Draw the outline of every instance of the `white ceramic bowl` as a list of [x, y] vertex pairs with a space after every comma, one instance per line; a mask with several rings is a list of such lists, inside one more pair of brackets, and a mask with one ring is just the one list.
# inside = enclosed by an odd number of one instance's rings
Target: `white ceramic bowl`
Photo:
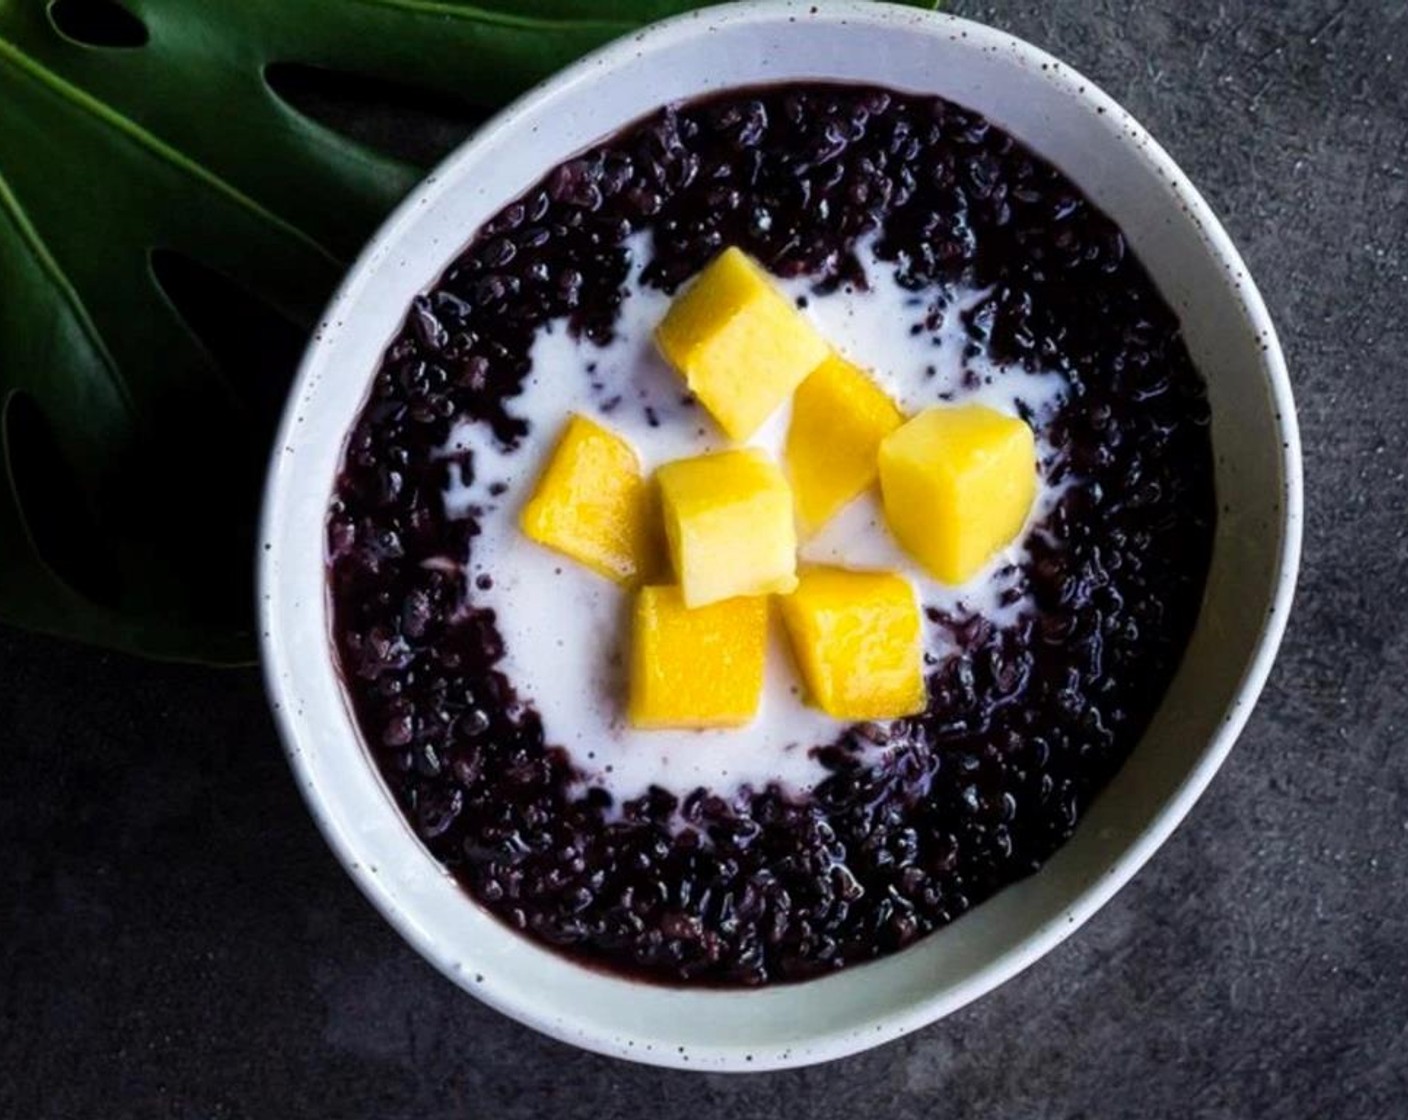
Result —
[[[870, 1047], [932, 1022], [1010, 978], [1068, 936], [1133, 875], [1178, 824], [1226, 756], [1265, 680], [1290, 608], [1301, 534], [1301, 467], [1291, 393], [1273, 326], [1237, 252], [1194, 187], [1146, 132], [1093, 84], [1050, 56], [1008, 35], [956, 18], [870, 3], [775, 2], [727, 6], [668, 21], [605, 48], [537, 88], [481, 129], [406, 200], [364, 252], [332, 303], [297, 377], [272, 462], [264, 511], [260, 610], [268, 686], [295, 774], [325, 836], [356, 882], [393, 925], [448, 977], [489, 1004], [552, 1036], [605, 1054], [691, 1069], [755, 1070], [819, 1062]], [[559, 161], [667, 101], [743, 84], [812, 78], [860, 81], [946, 97], [982, 113], [1059, 166], [1117, 221], [1183, 322], [1190, 350], [1209, 383], [1220, 516], [1206, 597], [1187, 656], [1149, 732], [1068, 842], [1043, 869], [907, 951], [815, 982], [750, 991], [678, 990], [642, 985], [579, 967], [507, 930], [470, 900], [423, 849], [399, 814], [358, 738], [331, 659], [324, 571], [324, 515], [341, 448], [378, 361], [413, 295], [431, 283], [483, 221]]]

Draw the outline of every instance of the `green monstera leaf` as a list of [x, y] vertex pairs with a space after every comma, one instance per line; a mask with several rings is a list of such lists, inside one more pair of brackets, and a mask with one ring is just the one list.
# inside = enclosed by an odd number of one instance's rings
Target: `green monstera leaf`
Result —
[[[267, 78], [271, 66], [291, 63], [415, 85], [479, 106], [496, 106], [583, 52], [646, 21], [694, 6], [689, 0], [193, 0], [84, 0], [118, 29], [102, 47], [70, 38], [62, 10], [80, 0], [0, 0], [0, 453], [0, 620], [152, 656], [230, 663], [252, 656], [252, 529], [272, 422], [289, 371], [288, 362], [267, 360], [251, 321], [310, 326], [350, 257], [419, 173], [308, 118], [275, 94]], [[285, 350], [296, 349], [297, 330], [270, 328]], [[181, 296], [191, 286], [207, 291], [199, 310]]]

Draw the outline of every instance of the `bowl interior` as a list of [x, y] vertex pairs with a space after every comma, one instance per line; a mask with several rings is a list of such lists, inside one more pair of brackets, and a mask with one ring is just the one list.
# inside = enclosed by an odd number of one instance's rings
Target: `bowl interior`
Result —
[[[882, 5], [775, 3], [716, 8], [669, 22], [588, 59], [520, 101], [433, 174], [388, 223], [350, 275], [315, 339], [296, 386], [271, 470], [264, 533], [262, 616], [268, 677], [295, 771], [325, 834], [364, 890], [410, 941], [447, 974], [491, 1004], [550, 1034], [602, 1052], [690, 1068], [758, 1069], [827, 1059], [892, 1038], [964, 1004], [1045, 953], [1108, 898], [1173, 828], [1223, 759], [1264, 679], [1288, 603], [1298, 543], [1298, 450], [1281, 355], [1260, 299], [1216, 220], [1164, 154], [1117, 106], [1079, 75], [1026, 44], [966, 21]], [[674, 990], [633, 984], [571, 964], [511, 933], [475, 906], [421, 848], [396, 810], [357, 739], [330, 657], [323, 565], [325, 508], [345, 433], [360, 406], [381, 352], [413, 295], [431, 282], [487, 217], [559, 161], [667, 101], [737, 85], [808, 78], [849, 80], [942, 95], [982, 113], [1063, 169], [1118, 222], [1183, 322], [1189, 346], [1210, 387], [1220, 520], [1205, 603], [1185, 661], [1148, 735], [1067, 844], [1041, 871], [901, 954], [817, 982], [748, 992]]]

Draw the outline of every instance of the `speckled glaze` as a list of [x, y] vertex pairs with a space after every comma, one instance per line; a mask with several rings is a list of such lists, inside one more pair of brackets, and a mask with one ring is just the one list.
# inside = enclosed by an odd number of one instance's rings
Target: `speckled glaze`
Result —
[[[608, 1054], [688, 1068], [748, 1070], [805, 1064], [847, 1054], [915, 1029], [980, 995], [1050, 949], [1119, 888], [1177, 824], [1229, 750], [1263, 681], [1285, 623], [1300, 546], [1299, 449], [1284, 363], [1263, 306], [1232, 245], [1193, 188], [1141, 128], [1083, 78], [1026, 44], [965, 21], [881, 5], [767, 3], [719, 8], [669, 21], [592, 56], [532, 93], [491, 123], [412, 195], [369, 247], [330, 308], [295, 385], [271, 471], [265, 511], [261, 614], [269, 685], [295, 771], [325, 835], [368, 896], [429, 960], [488, 1003], [555, 1037]], [[984, 114], [1056, 164], [1119, 223], [1185, 326], [1190, 349], [1209, 383], [1220, 517], [1211, 577], [1189, 654], [1148, 734], [1066, 847], [1038, 873], [902, 954], [810, 984], [753, 992], [652, 989], [566, 962], [507, 931], [475, 907], [422, 849], [391, 801], [357, 739], [332, 666], [323, 585], [322, 518], [343, 438], [381, 351], [411, 297], [431, 281], [486, 217], [554, 163], [663, 101], [756, 82], [825, 77], [939, 94]]]

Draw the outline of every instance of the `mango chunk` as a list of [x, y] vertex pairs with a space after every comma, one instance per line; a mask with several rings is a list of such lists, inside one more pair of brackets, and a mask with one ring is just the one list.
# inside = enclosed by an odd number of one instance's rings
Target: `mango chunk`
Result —
[[756, 596], [793, 591], [796, 585], [796, 538], [792, 493], [780, 470], [760, 450], [744, 449], [700, 456], [665, 464], [656, 473], [669, 555], [686, 605], [692, 609], [739, 596]]
[[767, 627], [767, 600], [763, 598], [735, 598], [696, 609], [687, 609], [679, 589], [673, 586], [647, 586], [640, 589], [636, 598], [630, 668], [629, 723], [638, 728], [739, 726], [755, 716], [763, 686]]
[[861, 369], [834, 352], [809, 375], [795, 394], [785, 453], [799, 514], [805, 527], [812, 532], [876, 481], [878, 471], [877, 458], [880, 442], [904, 422], [901, 412]]
[[904, 577], [890, 572], [855, 571], [832, 567], [803, 568], [797, 590], [781, 601], [783, 619], [812, 703], [834, 717], [853, 720], [878, 720], [898, 718], [922, 711], [928, 699], [923, 674], [921, 620], [914, 591]]
[[828, 344], [775, 286], [765, 271], [740, 250], [731, 247], [718, 256], [674, 302], [656, 330], [656, 341], [665, 359], [683, 375], [689, 388], [733, 440], [746, 440], [791, 395], [797, 386], [828, 354]]
[[948, 584], [963, 584], [973, 577], [995, 553], [1012, 542], [1021, 532], [1037, 492], [1035, 440], [1031, 429], [1021, 420], [980, 405], [928, 408], [883, 439], [879, 451], [879, 472], [887, 522], [900, 543], [936, 578]]
[[630, 584], [643, 576], [651, 552], [648, 510], [648, 489], [635, 452], [625, 440], [588, 418], [573, 413], [520, 515], [520, 528], [529, 538], [568, 556], [617, 583]]

